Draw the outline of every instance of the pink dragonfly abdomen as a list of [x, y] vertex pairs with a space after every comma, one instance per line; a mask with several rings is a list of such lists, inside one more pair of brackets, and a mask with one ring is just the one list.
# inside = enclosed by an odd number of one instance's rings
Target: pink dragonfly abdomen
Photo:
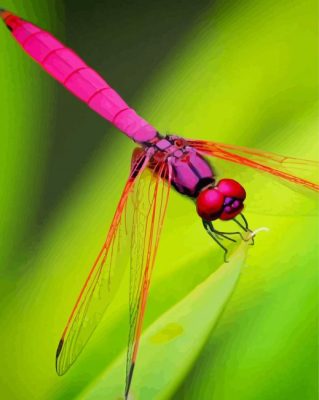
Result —
[[76, 96], [83, 101], [92, 109], [113, 124], [130, 138], [137, 142], [147, 142], [153, 139], [157, 134], [156, 129], [149, 124], [132, 109], [126, 103], [104, 80], [99, 74], [85, 64], [85, 62], [72, 51], [47, 32], [32, 24], [6, 11], [0, 11], [0, 15], [15, 38], [26, 52], [36, 61], [52, 76], [57, 80]]

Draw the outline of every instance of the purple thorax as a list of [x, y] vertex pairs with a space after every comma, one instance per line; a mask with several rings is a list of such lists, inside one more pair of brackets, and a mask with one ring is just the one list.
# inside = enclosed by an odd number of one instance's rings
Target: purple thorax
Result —
[[164, 137], [159, 136], [159, 140], [151, 145], [156, 150], [167, 154], [167, 161], [170, 165], [172, 170], [172, 183], [176, 190], [182, 194], [192, 197], [196, 197], [201, 189], [209, 184], [214, 183], [214, 174], [210, 165], [202, 156], [198, 154], [194, 148], [188, 145], [187, 141], [182, 138], [170, 135]]

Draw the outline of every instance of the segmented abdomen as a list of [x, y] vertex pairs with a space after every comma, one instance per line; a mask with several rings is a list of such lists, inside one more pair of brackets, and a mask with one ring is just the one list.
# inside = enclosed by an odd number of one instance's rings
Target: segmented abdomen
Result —
[[98, 73], [86, 65], [82, 59], [47, 32], [32, 24], [22, 19], [7, 12], [2, 12], [2, 17], [15, 38], [27, 53], [36, 61], [52, 76], [67, 88], [72, 93], [86, 103], [91, 108], [114, 125], [132, 139], [138, 142], [145, 142], [150, 140], [155, 137], [157, 133], [155, 129], [143, 119], [131, 108], [124, 101], [101, 77]]

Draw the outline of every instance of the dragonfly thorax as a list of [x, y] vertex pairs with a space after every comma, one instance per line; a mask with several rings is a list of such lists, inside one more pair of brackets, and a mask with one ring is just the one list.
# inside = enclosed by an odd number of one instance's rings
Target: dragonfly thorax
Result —
[[172, 176], [171, 180], [172, 184], [178, 192], [193, 198], [196, 198], [203, 188], [210, 184], [214, 184], [215, 180], [214, 173], [208, 161], [203, 157], [184, 139], [180, 137], [172, 135], [168, 135], [165, 137], [159, 137], [157, 141], [151, 146], [154, 150], [153, 161], [158, 162], [166, 160], [170, 167]]

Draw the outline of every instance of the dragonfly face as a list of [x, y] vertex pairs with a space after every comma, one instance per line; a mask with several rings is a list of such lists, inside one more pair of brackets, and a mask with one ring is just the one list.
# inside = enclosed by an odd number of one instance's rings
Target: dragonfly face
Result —
[[215, 187], [208, 187], [200, 192], [197, 198], [197, 213], [206, 221], [212, 221], [217, 219], [228, 220], [235, 218], [243, 210], [246, 193], [243, 187], [236, 181], [232, 179], [221, 179]]

